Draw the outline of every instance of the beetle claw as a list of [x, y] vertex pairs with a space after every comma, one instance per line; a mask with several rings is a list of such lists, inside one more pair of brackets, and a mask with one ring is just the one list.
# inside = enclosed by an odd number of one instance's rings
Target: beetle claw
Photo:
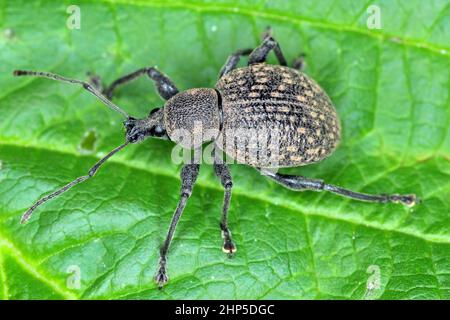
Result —
[[154, 278], [155, 281], [158, 285], [159, 289], [162, 289], [163, 285], [168, 282], [169, 278], [166, 273], [166, 271], [164, 267], [160, 267], [157, 273]]
[[411, 194], [403, 196], [405, 201], [403, 201], [404, 204], [410, 207], [414, 207], [413, 206], [420, 203], [421, 201], [421, 199], [414, 194]]
[[222, 248], [222, 251], [230, 256], [234, 254], [237, 250], [236, 246], [233, 243], [230, 239], [224, 241], [224, 244]]
[[420, 203], [421, 201], [421, 199], [414, 194], [402, 195], [395, 194], [391, 196], [390, 197], [390, 201], [394, 203], [401, 203], [409, 207], [413, 207], [415, 205]]

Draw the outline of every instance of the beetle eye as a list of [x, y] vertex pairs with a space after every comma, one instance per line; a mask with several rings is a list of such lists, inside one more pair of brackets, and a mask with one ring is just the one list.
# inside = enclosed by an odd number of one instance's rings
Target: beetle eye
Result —
[[151, 127], [150, 134], [153, 136], [157, 137], [161, 137], [165, 135], [166, 133], [163, 127], [162, 127], [158, 125], [152, 128]]

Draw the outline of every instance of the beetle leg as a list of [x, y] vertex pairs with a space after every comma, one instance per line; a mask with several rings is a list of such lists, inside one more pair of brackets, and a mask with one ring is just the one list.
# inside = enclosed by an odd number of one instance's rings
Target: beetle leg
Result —
[[235, 69], [240, 60], [241, 57], [245, 55], [249, 55], [253, 50], [254, 49], [243, 49], [235, 52], [228, 57], [226, 62], [220, 71], [219, 75], [219, 79], [224, 75]]
[[97, 91], [102, 92], [104, 91], [103, 85], [101, 79], [101, 77], [93, 73], [89, 72], [87, 72], [87, 74], [89, 81], [88, 81]]
[[[149, 67], [145, 68], [142, 68], [123, 76], [118, 79], [114, 81], [107, 87], [102, 91], [108, 99], [111, 99], [115, 90], [116, 90], [118, 86], [125, 84], [141, 76], [146, 75], [154, 81], [158, 92], [160, 96], [166, 100], [170, 99], [173, 96], [178, 93], [178, 90], [173, 82], [165, 75], [153, 67]], [[95, 84], [100, 82], [99, 77], [94, 75], [90, 74], [90, 81]]]
[[254, 49], [250, 55], [248, 65], [251, 65], [265, 62], [270, 51], [273, 50], [281, 66], [288, 66], [285, 58], [277, 41], [269, 34], [267, 34], [263, 41], [261, 45]]
[[280, 174], [269, 171], [267, 170], [257, 169], [262, 173], [278, 183], [292, 190], [301, 191], [305, 190], [322, 191], [328, 191], [345, 197], [362, 201], [373, 202], [386, 203], [390, 202], [395, 203], [401, 203], [408, 206], [413, 206], [421, 201], [415, 194], [404, 195], [396, 194], [381, 194], [377, 195], [355, 192], [341, 187], [328, 184], [321, 180], [317, 179], [312, 179], [300, 176]]
[[167, 259], [167, 255], [175, 230], [178, 222], [181, 216], [186, 205], [187, 201], [191, 194], [194, 185], [198, 176], [199, 170], [199, 164], [185, 164], [182, 169], [180, 174], [182, 182], [181, 187], [181, 196], [177, 207], [172, 218], [168, 232], [165, 240], [163, 245], [160, 250], [160, 254], [159, 267], [158, 271], [154, 279], [158, 284], [160, 288], [168, 281], [167, 270], [166, 271]]
[[292, 68], [297, 70], [299, 71], [303, 71], [305, 67], [305, 54], [303, 53], [298, 56], [298, 57], [294, 59], [292, 66]]
[[224, 242], [222, 250], [226, 253], [231, 255], [236, 252], [236, 248], [232, 240], [230, 231], [228, 228], [228, 213], [231, 197], [232, 186], [233, 186], [231, 175], [228, 166], [225, 164], [214, 163], [214, 168], [215, 174], [221, 179], [221, 183], [225, 190], [224, 195], [223, 207], [220, 225]]

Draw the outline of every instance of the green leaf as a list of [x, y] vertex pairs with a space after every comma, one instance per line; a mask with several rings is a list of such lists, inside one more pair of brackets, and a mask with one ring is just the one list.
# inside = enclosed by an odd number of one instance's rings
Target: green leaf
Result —
[[[369, 299], [450, 298], [450, 119], [450, 8], [447, 1], [380, 1], [382, 29], [367, 29], [367, 4], [353, 1], [198, 1], [150, 1], [128, 0], [78, 1], [81, 11], [81, 30], [66, 28], [68, 2], [0, 0], [0, 257], [0, 299], [33, 298], [132, 298], [147, 299], [188, 298]], [[230, 212], [230, 226], [239, 252], [230, 260], [222, 253], [219, 223], [223, 192], [209, 165], [202, 166], [199, 180], [177, 229], [169, 257], [169, 284], [158, 291], [152, 279], [158, 263], [158, 249], [163, 240], [178, 199], [180, 166], [171, 162], [172, 143], [153, 139], [128, 147], [105, 165], [95, 178], [40, 208], [26, 225], [18, 224], [22, 213], [38, 198], [86, 172], [100, 157], [124, 140], [120, 116], [107, 109], [81, 88], [36, 78], [13, 78], [13, 69], [24, 68], [50, 71], [85, 80], [87, 71], [95, 72], [108, 82], [140, 67], [157, 65], [183, 89], [214, 86], [218, 72], [231, 51], [259, 44], [259, 34], [269, 24], [290, 62], [301, 52], [306, 53], [306, 72], [325, 88], [335, 104], [342, 121], [343, 139], [338, 151], [321, 163], [286, 171], [317, 178], [358, 191], [376, 193], [418, 193], [424, 202], [410, 209], [397, 204], [379, 205], [348, 200], [331, 194], [308, 192], [296, 193], [266, 180], [250, 167], [232, 165], [235, 186]], [[163, 103], [148, 80], [143, 78], [119, 90], [114, 102], [139, 118]], [[75, 277], [78, 269], [81, 281], [78, 289]]]

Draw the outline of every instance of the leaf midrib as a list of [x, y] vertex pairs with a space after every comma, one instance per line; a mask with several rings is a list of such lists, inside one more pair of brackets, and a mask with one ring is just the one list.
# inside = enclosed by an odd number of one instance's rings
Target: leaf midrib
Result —
[[411, 38], [402, 37], [396, 34], [377, 31], [378, 32], [357, 28], [353, 26], [333, 23], [316, 20], [284, 12], [282, 16], [280, 12], [268, 10], [262, 11], [258, 9], [252, 9], [222, 5], [213, 5], [204, 3], [200, 4], [186, 2], [165, 2], [153, 1], [131, 0], [99, 0], [99, 2], [128, 5], [177, 9], [185, 9], [202, 13], [205, 12], [214, 12], [232, 14], [239, 14], [253, 17], [254, 18], [262, 18], [289, 22], [295, 24], [307, 24], [317, 28], [333, 30], [341, 32], [343, 31], [362, 35], [376, 39], [380, 41], [393, 43], [400, 45], [424, 49], [437, 55], [450, 57], [450, 51], [445, 47], [441, 47], [432, 43]]
[[[396, 233], [409, 236], [431, 243], [449, 244], [450, 240], [446, 237], [433, 235], [417, 232], [412, 232], [408, 230], [402, 230], [386, 227], [385, 225], [371, 221], [354, 219], [347, 216], [339, 217], [327, 214], [327, 208], [321, 208], [318, 210], [311, 207], [304, 207], [298, 202], [293, 203], [288, 199], [280, 203], [264, 196], [259, 196], [240, 188], [236, 183], [237, 187], [233, 188], [233, 195], [243, 197], [272, 205], [278, 207], [285, 208], [291, 211], [297, 212], [305, 216], [319, 217], [334, 221], [343, 222], [357, 226], [361, 226], [379, 231], [386, 232]], [[172, 174], [165, 169], [160, 167], [156, 171], [146, 166], [138, 165], [139, 161], [133, 161], [125, 160], [119, 156], [115, 158], [111, 158], [108, 162], [118, 164], [133, 170], [142, 171], [155, 176], [162, 176], [168, 178], [179, 180], [178, 175]], [[42, 145], [36, 146], [24, 141], [17, 140], [14, 142], [4, 142], [0, 141], [2, 146], [8, 146], [23, 149], [27, 149], [32, 148], [39, 151], [51, 152], [71, 156], [77, 158], [86, 157], [86, 155], [81, 155], [68, 149], [53, 148], [54, 146]], [[213, 190], [222, 194], [222, 189], [204, 179], [199, 179], [195, 185], [201, 188]], [[96, 159], [97, 162], [101, 157], [95, 154], [88, 156]]]

